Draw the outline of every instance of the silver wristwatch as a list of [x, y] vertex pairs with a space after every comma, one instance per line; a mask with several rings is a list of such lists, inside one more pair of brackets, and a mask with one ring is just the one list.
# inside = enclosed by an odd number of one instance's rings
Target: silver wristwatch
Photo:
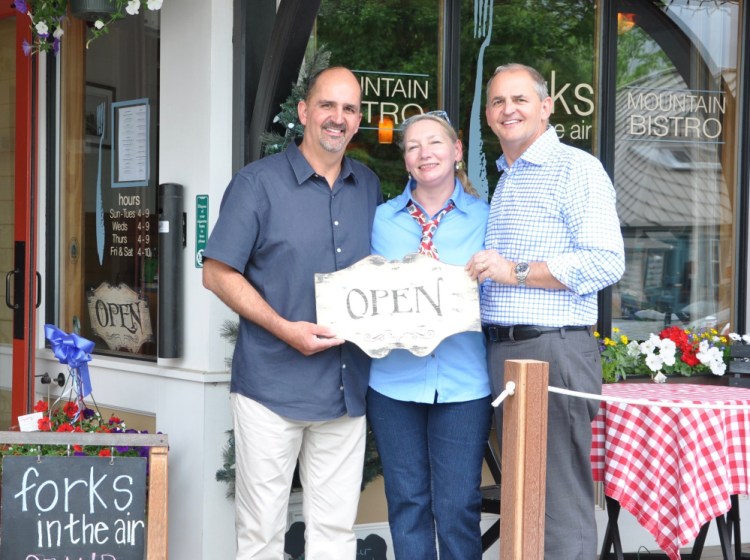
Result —
[[514, 272], [519, 286], [526, 286], [526, 280], [530, 270], [529, 264], [525, 262], [521, 262], [516, 264], [514, 268]]

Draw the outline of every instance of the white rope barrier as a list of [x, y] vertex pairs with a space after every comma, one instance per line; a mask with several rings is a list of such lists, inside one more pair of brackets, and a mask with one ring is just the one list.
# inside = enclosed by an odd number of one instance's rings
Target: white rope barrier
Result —
[[[592, 400], [664, 408], [704, 409], [719, 410], [750, 410], [750, 405], [711, 404], [709, 403], [680, 403], [672, 401], [665, 401], [620, 397], [614, 397], [575, 391], [549, 386], [548, 392], [579, 398], [586, 398]], [[514, 382], [510, 381], [506, 385], [505, 390], [501, 392], [495, 400], [491, 403], [493, 407], [497, 407], [509, 396], [514, 395], [516, 386]]]
[[515, 390], [516, 386], [513, 381], [509, 381], [506, 385], [505, 390], [500, 393], [496, 399], [492, 402], [492, 406], [495, 407], [499, 406], [507, 397], [515, 394]]
[[750, 410], [750, 405], [733, 405], [702, 403], [679, 403], [672, 401], [654, 401], [654, 400], [606, 396], [588, 393], [573, 391], [557, 387], [548, 386], [548, 392], [580, 398], [587, 398], [593, 400], [655, 407], [666, 408], [712, 409], [719, 410]]

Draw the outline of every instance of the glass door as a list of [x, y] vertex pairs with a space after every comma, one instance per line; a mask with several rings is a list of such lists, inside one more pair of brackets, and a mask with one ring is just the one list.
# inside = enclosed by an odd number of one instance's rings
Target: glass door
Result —
[[705, 2], [618, 1], [617, 5], [617, 29], [614, 180], [618, 198], [618, 211], [626, 247], [626, 273], [614, 290], [612, 305], [613, 325], [630, 338], [641, 340], [672, 325], [695, 329], [715, 329], [723, 333], [734, 331], [732, 285], [735, 245], [733, 224], [736, 214], [736, 154], [734, 139], [737, 124], [739, 1]]
[[16, 422], [16, 417], [29, 411], [33, 388], [34, 330], [38, 281], [35, 265], [33, 187], [31, 176], [32, 162], [31, 122], [32, 106], [31, 76], [32, 60], [22, 53], [21, 42], [30, 38], [27, 20], [18, 17], [8, 0], [0, 3], [0, 271], [5, 281], [1, 285], [4, 304], [0, 306], [0, 429], [7, 429]]

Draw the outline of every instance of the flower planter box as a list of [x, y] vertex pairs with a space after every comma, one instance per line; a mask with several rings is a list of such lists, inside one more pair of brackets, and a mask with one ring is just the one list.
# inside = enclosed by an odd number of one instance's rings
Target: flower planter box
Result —
[[[728, 385], [729, 375], [720, 376], [714, 375], [710, 373], [702, 373], [689, 376], [675, 375], [668, 375], [666, 383], [671, 384], [686, 384], [709, 385]], [[625, 380], [618, 381], [618, 383], [654, 383], [653, 379], [647, 375], [628, 375]]]
[[750, 388], [750, 345], [746, 344], [733, 344], [730, 349], [730, 360], [728, 364], [727, 372], [728, 384], [732, 386]]

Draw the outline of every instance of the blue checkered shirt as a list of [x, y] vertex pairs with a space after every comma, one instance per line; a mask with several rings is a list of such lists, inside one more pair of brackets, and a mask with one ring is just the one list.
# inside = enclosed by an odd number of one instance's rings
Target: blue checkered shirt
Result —
[[546, 262], [551, 274], [569, 289], [565, 290], [543, 289], [499, 284], [489, 280], [483, 283], [481, 298], [482, 324], [513, 325], [523, 324], [553, 327], [594, 325], [597, 320], [597, 292], [619, 280], [624, 271], [624, 250], [619, 221], [616, 211], [614, 187], [599, 161], [586, 152], [560, 143], [554, 129], [550, 127], [509, 168], [503, 155], [496, 162], [502, 174], [492, 199], [486, 238], [486, 248], [495, 250], [512, 262]]

